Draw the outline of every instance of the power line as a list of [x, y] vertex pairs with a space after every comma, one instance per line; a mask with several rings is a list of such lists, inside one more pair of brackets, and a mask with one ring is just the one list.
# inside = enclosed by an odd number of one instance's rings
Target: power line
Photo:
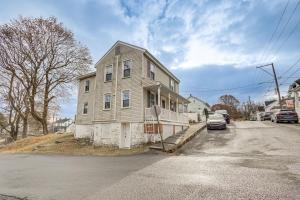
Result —
[[272, 34], [269, 40], [266, 44], [264, 48], [265, 49], [262, 54], [263, 55], [259, 56], [259, 60], [262, 61], [266, 53], [269, 48], [271, 43], [272, 43], [274, 37], [280, 25], [284, 15], [289, 4], [289, 0], [288, 0], [282, 12], [279, 20], [276, 26], [276, 27], [272, 33]]
[[285, 39], [285, 40], [282, 41], [282, 42], [275, 51], [273, 57], [273, 58], [277, 56], [276, 55], [279, 51], [284, 45], [285, 43], [286, 45], [286, 43], [296, 30], [299, 25], [300, 25], [300, 20], [295, 26], [293, 29]]
[[[280, 33], [279, 36], [278, 36], [276, 41], [279, 41], [281, 37], [285, 31], [286, 28], [290, 21], [293, 17], [300, 3], [300, 0], [299, 0], [294, 8], [294, 10], [293, 10], [291, 15], [289, 17], [287, 21], [283, 27], [283, 28]], [[269, 57], [268, 55], [267, 58]], [[275, 43], [276, 45], [276, 42]]]
[[194, 91], [201, 92], [218, 92], [227, 91], [239, 89], [250, 88], [248, 89], [252, 88], [256, 88], [263, 87], [263, 84], [273, 83], [271, 82], [266, 81], [266, 82], [257, 83], [253, 84], [250, 84], [242, 86], [229, 88], [214, 89], [200, 90], [202, 89], [198, 90], [188, 90], [190, 91], [185, 90], [182, 92], [189, 92], [193, 91], [196, 92]]
[[282, 84], [286, 83], [288, 79], [290, 79], [293, 75], [299, 71], [300, 71], [300, 68], [299, 68], [295, 70], [291, 75], [286, 78], [285, 79], [282, 83]]
[[282, 76], [287, 73], [293, 68], [300, 62], [300, 56], [297, 61], [289, 67], [288, 68], [286, 71], [281, 74], [281, 76]]

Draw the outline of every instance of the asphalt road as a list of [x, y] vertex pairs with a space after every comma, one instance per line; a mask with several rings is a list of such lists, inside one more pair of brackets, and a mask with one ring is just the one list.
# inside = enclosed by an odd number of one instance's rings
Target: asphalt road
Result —
[[0, 155], [0, 194], [14, 195], [20, 197], [26, 196], [30, 199], [120, 199], [173, 199], [177, 200], [209, 199], [300, 199], [300, 126], [293, 124], [276, 124], [268, 122], [237, 122], [225, 131], [203, 131], [174, 155], [160, 155], [149, 153], [137, 156], [117, 157], [94, 157], [15, 155]]

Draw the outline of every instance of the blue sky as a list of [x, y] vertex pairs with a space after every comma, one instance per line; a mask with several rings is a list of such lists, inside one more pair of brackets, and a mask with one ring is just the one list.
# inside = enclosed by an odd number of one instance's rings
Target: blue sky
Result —
[[[217, 102], [219, 96], [226, 93], [235, 95], [241, 101], [246, 101], [249, 95], [253, 100], [260, 101], [274, 97], [274, 83], [258, 83], [271, 81], [272, 77], [262, 71], [255, 68], [256, 65], [274, 62], [279, 77], [282, 93], [286, 92], [289, 83], [300, 76], [300, 62], [290, 70], [286, 72], [300, 57], [300, 5], [296, 8], [298, 0], [248, 0], [234, 0], [230, 1], [210, 0], [181, 0], [175, 1], [157, 0], [137, 1], [113, 0], [106, 1], [86, 0], [25, 0], [0, 0], [0, 24], [6, 23], [11, 19], [20, 16], [55, 16], [67, 27], [75, 33], [76, 38], [90, 49], [94, 63], [118, 40], [128, 42], [146, 48], [151, 52], [168, 68], [181, 79], [181, 94], [185, 96], [192, 94], [201, 98], [212, 104]], [[74, 91], [74, 97], [71, 97], [69, 102], [62, 104], [62, 116], [74, 116], [76, 108], [76, 95]], [[274, 32], [283, 11], [287, 4], [286, 10], [278, 29]], [[271, 41], [272, 33], [275, 33]]]

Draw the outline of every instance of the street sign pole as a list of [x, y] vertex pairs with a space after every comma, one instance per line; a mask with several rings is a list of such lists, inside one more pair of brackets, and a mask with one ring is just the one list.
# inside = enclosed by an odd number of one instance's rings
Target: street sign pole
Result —
[[159, 117], [160, 111], [158, 114], [157, 105], [154, 105], [154, 109], [157, 120], [158, 127], [158, 131], [160, 135], [162, 147], [163, 147], [163, 151], [165, 151], [165, 147], [163, 141], [163, 139], [160, 129]]

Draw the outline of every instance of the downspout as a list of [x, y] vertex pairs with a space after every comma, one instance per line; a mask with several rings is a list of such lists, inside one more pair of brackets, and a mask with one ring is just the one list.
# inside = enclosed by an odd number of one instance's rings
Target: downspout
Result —
[[94, 79], [94, 84], [93, 99], [93, 121], [95, 121], [95, 105], [96, 91], [97, 78], [97, 74]]
[[117, 54], [116, 59], [116, 63], [115, 78], [116, 76], [115, 80], [116, 78], [115, 85], [115, 95], [114, 93], [115, 97], [115, 107], [114, 105], [115, 109], [114, 116], [114, 120], [116, 120], [117, 110], [117, 93], [118, 79], [118, 72], [117, 74], [118, 70], [118, 60], [119, 56]]

